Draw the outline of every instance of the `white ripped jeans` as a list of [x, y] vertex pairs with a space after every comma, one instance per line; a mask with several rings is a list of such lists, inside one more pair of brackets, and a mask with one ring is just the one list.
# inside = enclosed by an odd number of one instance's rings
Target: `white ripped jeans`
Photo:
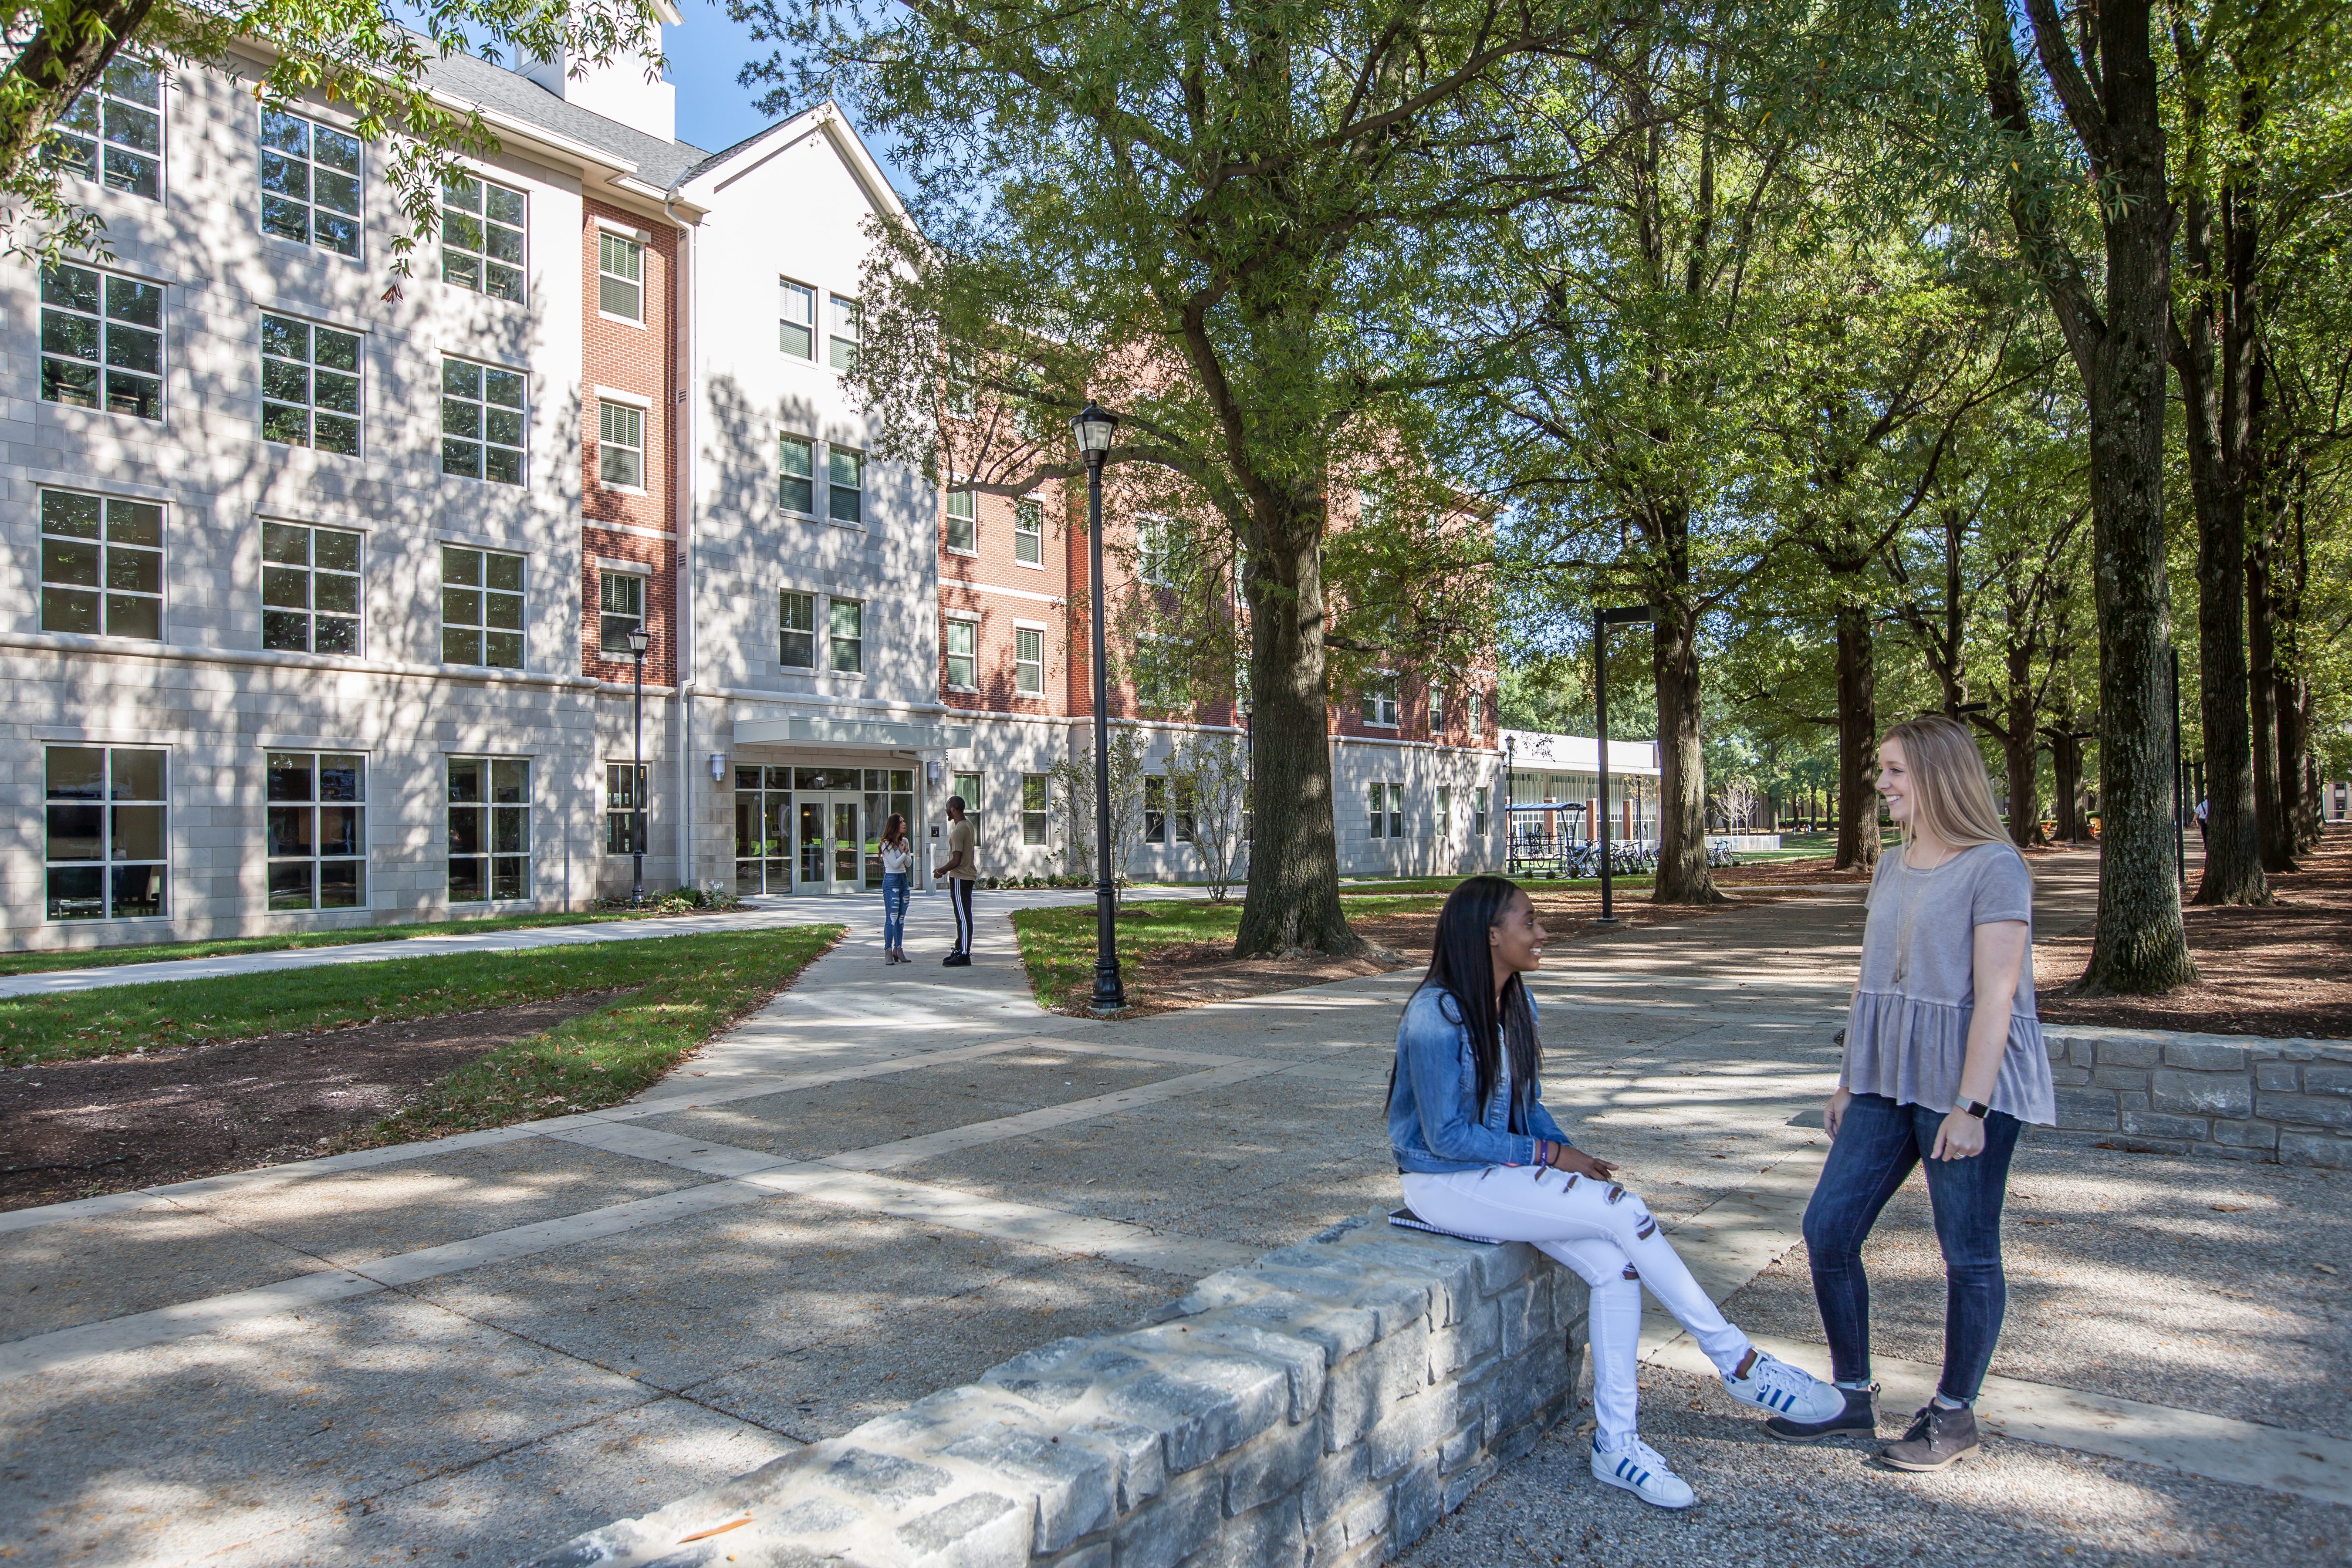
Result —
[[1589, 1340], [1593, 1367], [1596, 1428], [1602, 1447], [1612, 1447], [1637, 1433], [1637, 1367], [1643, 1286], [1688, 1331], [1720, 1373], [1735, 1373], [1751, 1347], [1744, 1333], [1727, 1321], [1690, 1274], [1638, 1196], [1618, 1184], [1547, 1168], [1496, 1166], [1461, 1173], [1402, 1174], [1403, 1193], [1413, 1212], [1433, 1226], [1465, 1236], [1529, 1243], [1580, 1275], [1590, 1287]]

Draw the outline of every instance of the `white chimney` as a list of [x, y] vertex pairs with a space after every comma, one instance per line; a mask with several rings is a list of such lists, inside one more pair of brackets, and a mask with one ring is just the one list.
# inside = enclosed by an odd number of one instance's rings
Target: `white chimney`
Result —
[[[568, 102], [663, 141], [676, 141], [675, 86], [666, 79], [647, 80], [648, 58], [623, 52], [604, 67], [589, 66], [584, 74], [572, 76], [571, 59], [528, 59], [519, 72]], [[682, 24], [682, 16], [671, 0], [651, 0], [652, 8], [663, 23], [675, 26]]]

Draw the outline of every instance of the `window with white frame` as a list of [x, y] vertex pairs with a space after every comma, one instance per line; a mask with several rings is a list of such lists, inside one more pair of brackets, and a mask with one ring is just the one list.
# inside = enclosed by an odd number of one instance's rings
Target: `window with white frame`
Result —
[[958, 772], [950, 775], [951, 792], [964, 802], [967, 815], [977, 821], [982, 810], [983, 775], [977, 772]]
[[1427, 718], [1428, 727], [1433, 735], [1441, 734], [1444, 729], [1446, 700], [1445, 689], [1441, 684], [1432, 683], [1427, 689]]
[[828, 601], [827, 643], [829, 669], [836, 673], [863, 673], [863, 601], [830, 597]]
[[784, 354], [806, 360], [814, 359], [816, 291], [813, 289], [787, 279], [780, 279], [780, 349]]
[[858, 349], [861, 337], [861, 306], [856, 300], [838, 295], [830, 295], [828, 311], [829, 362], [833, 369], [854, 374], [856, 368]]
[[1365, 676], [1362, 689], [1361, 714], [1363, 723], [1369, 726], [1395, 728], [1398, 724], [1397, 681], [1393, 673], [1381, 672]]
[[262, 529], [262, 598], [263, 646], [268, 649], [356, 656], [362, 649], [362, 534], [352, 531], [265, 521]]
[[485, 180], [463, 175], [445, 183], [441, 211], [444, 280], [499, 299], [523, 303], [527, 298], [525, 238], [527, 205], [526, 194]]
[[598, 235], [598, 301], [600, 312], [641, 324], [644, 320], [643, 245], [635, 237], [602, 231]]
[[1136, 572], [1143, 581], [1164, 586], [1172, 582], [1174, 574], [1174, 525], [1170, 519], [1154, 514], [1141, 514], [1136, 520]]
[[637, 831], [644, 824], [638, 815], [640, 808], [649, 804], [645, 793], [646, 784], [646, 765], [608, 762], [605, 773], [604, 851], [611, 854], [644, 854], [646, 836]]
[[828, 446], [828, 519], [834, 522], [856, 525], [862, 522], [863, 481], [866, 465], [865, 456], [856, 450], [837, 446]]
[[1047, 843], [1050, 775], [1030, 773], [1022, 775], [1022, 841], [1024, 846], [1042, 846]]
[[1164, 777], [1158, 775], [1146, 775], [1143, 781], [1143, 841], [1152, 844], [1164, 844], [1167, 840], [1167, 784]]
[[1488, 831], [1489, 789], [1482, 786], [1475, 789], [1473, 802], [1473, 831], [1477, 837], [1483, 840]]
[[977, 689], [977, 659], [978, 623], [974, 619], [951, 616], [945, 621], [945, 660], [947, 683], [951, 689], [973, 690]]
[[527, 376], [522, 373], [445, 356], [442, 392], [443, 472], [446, 474], [506, 484], [523, 485], [526, 474]]
[[977, 494], [970, 489], [950, 489], [946, 496], [945, 513], [945, 532], [946, 547], [950, 552], [971, 554], [977, 552]]
[[273, 752], [267, 753], [267, 822], [268, 902], [272, 912], [366, 907], [365, 758], [357, 754]]
[[1464, 700], [1464, 722], [1475, 740], [1483, 735], [1482, 720], [1482, 698], [1479, 692], [1474, 689], [1465, 693]]
[[361, 254], [361, 143], [356, 137], [308, 117], [265, 106], [260, 112], [260, 153], [261, 226], [265, 233], [355, 258]]
[[1373, 783], [1369, 787], [1369, 837], [1375, 838], [1401, 839], [1403, 836], [1403, 784], [1397, 783]]
[[1397, 781], [1389, 784], [1388, 796], [1389, 805], [1388, 836], [1391, 840], [1404, 837], [1404, 785]]
[[814, 442], [805, 437], [785, 434], [779, 437], [779, 504], [783, 510], [811, 516], [815, 515], [814, 498]]
[[787, 668], [813, 669], [815, 666], [815, 595], [784, 589], [780, 594], [780, 663]]
[[45, 401], [157, 420], [162, 418], [163, 291], [162, 286], [83, 267], [58, 264], [41, 269], [41, 398]]
[[525, 664], [525, 559], [522, 555], [445, 545], [443, 549], [443, 612], [442, 658], [447, 663], [520, 669]]
[[1015, 691], [1018, 695], [1039, 697], [1044, 694], [1043, 628], [1016, 626], [1014, 632]]
[[166, 753], [161, 750], [55, 745], [46, 747], [45, 857], [47, 919], [53, 921], [152, 918], [167, 914]]
[[360, 338], [354, 333], [267, 312], [260, 319], [262, 435], [268, 441], [352, 457], [360, 454], [362, 420]]
[[605, 658], [613, 659], [634, 658], [629, 635], [644, 626], [645, 578], [635, 574], [600, 568], [599, 602], [599, 647]]
[[1043, 502], [1034, 498], [1024, 498], [1016, 502], [1014, 519], [1014, 555], [1017, 563], [1042, 566], [1044, 521]]
[[598, 457], [600, 483], [610, 488], [642, 489], [644, 485], [645, 413], [642, 409], [608, 400], [599, 400], [599, 447]]
[[1193, 842], [1195, 830], [1195, 792], [1191, 781], [1180, 779], [1172, 783], [1171, 789], [1171, 829], [1173, 841], [1181, 843]]
[[1439, 785], [1435, 787], [1434, 816], [1432, 826], [1433, 836], [1442, 841], [1450, 834], [1453, 790], [1451, 785]]
[[120, 191], [160, 201], [163, 149], [163, 72], [159, 66], [140, 60], [119, 59], [107, 68], [98, 84], [81, 92], [57, 119], [47, 155], [68, 173]]
[[164, 516], [161, 505], [45, 489], [41, 493], [41, 626], [43, 631], [161, 640]]
[[453, 903], [520, 900], [530, 897], [529, 858], [532, 840], [529, 759], [453, 756], [447, 759], [446, 813], [446, 857], [448, 900]]

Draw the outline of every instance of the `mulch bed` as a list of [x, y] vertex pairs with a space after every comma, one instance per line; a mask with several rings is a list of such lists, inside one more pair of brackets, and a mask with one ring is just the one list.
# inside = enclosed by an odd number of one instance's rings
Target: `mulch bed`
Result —
[[2183, 911], [2189, 946], [2200, 976], [2199, 982], [2158, 997], [2077, 998], [2062, 994], [2087, 968], [2094, 931], [2090, 924], [2035, 946], [2035, 982], [2044, 1022], [2292, 1037], [2352, 1038], [2352, 832], [2331, 830], [2320, 847], [2299, 859], [2302, 869], [2268, 879], [2274, 900], [2270, 906], [2208, 907], [2190, 905]]
[[538, 1035], [627, 993], [618, 990], [586, 993], [505, 1008], [77, 1061], [47, 1062], [0, 1074], [0, 1211], [309, 1158], [336, 1135], [374, 1122], [414, 1100], [427, 1084], [502, 1046]]

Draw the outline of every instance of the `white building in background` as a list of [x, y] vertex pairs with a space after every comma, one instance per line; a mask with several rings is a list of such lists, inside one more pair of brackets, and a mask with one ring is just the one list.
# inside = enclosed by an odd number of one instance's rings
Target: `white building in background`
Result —
[[[1498, 735], [1509, 773], [1509, 801], [1514, 816], [1540, 836], [1582, 843], [1594, 837], [1593, 818], [1600, 808], [1599, 742], [1593, 737], [1503, 729]], [[1612, 740], [1608, 752], [1610, 833], [1613, 841], [1654, 840], [1657, 837], [1659, 770], [1654, 742]]]

